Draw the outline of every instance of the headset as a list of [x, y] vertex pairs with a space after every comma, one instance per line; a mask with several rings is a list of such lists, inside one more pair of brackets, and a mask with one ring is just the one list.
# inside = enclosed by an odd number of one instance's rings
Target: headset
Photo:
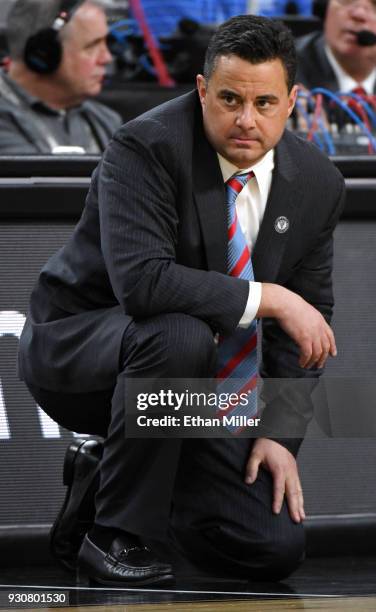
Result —
[[60, 6], [59, 11], [51, 27], [40, 30], [30, 37], [26, 43], [23, 56], [24, 62], [30, 70], [39, 74], [52, 74], [57, 70], [61, 62], [63, 51], [62, 45], [58, 35], [62, 29], [70, 20], [75, 12], [85, 0], [62, 0]]
[[312, 5], [312, 15], [323, 21], [325, 20], [327, 8], [329, 0], [313, 0]]

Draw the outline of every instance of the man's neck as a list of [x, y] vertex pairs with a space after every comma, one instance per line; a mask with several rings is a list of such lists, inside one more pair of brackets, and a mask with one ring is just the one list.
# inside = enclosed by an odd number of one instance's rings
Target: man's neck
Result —
[[40, 75], [31, 71], [21, 62], [12, 61], [8, 73], [11, 78], [29, 94], [44, 102], [49, 107], [56, 110], [65, 110], [79, 104], [82, 100], [73, 99], [59, 84], [51, 75]]
[[336, 60], [343, 70], [352, 78], [357, 82], [360, 83], [366, 79], [371, 74], [375, 67], [373, 60], [371, 58], [368, 63], [367, 61], [360, 62], [358, 58], [347, 56], [338, 56], [332, 48], [331, 51]]

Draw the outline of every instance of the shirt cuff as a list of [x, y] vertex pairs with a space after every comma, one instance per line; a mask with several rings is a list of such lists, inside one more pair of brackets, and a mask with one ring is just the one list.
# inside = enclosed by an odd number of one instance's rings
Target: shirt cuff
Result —
[[247, 328], [255, 318], [260, 305], [262, 292], [262, 283], [254, 281], [249, 281], [249, 293], [247, 302], [245, 310], [238, 324], [238, 326], [243, 328]]

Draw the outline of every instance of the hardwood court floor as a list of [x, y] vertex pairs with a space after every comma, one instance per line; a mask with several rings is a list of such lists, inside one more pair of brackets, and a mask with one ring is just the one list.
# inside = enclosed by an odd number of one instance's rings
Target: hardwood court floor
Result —
[[[139, 604], [107, 606], [83, 606], [58, 608], [62, 612], [119, 612], [123, 610], [127, 612], [290, 612], [297, 610], [335, 612], [349, 611], [356, 612], [376, 612], [376, 597], [335, 598], [295, 599], [277, 599], [246, 601], [200, 602], [196, 602], [161, 604]], [[46, 612], [46, 608], [35, 608], [31, 609], [23, 608], [12, 608], [12, 612], [19, 612], [27, 610], [34, 612]], [[9, 609], [0, 608], [0, 612], [9, 612]]]
[[[176, 587], [167, 589], [132, 589], [100, 587], [78, 587], [74, 574], [66, 572], [52, 562], [47, 566], [0, 568], [0, 611], [21, 609], [17, 604], [9, 605], [7, 595], [11, 592], [26, 593], [45, 592], [67, 594], [66, 602], [59, 608], [63, 610], [97, 612], [171, 612], [280, 612], [300, 610], [347, 611], [376, 611], [376, 557], [352, 557], [309, 558], [287, 581], [276, 583], [238, 581], [189, 573], [177, 575]], [[53, 610], [57, 608], [41, 608], [36, 602], [32, 610]], [[23, 604], [22, 609], [32, 609], [28, 604]]]

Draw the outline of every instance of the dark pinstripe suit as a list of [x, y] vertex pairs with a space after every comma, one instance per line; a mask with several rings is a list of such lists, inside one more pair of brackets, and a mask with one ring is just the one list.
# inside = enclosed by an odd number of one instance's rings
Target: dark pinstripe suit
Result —
[[[241, 318], [248, 296], [248, 282], [226, 276], [226, 228], [224, 187], [216, 154], [204, 136], [200, 106], [195, 91], [153, 110], [126, 125], [117, 133], [95, 175], [83, 215], [69, 243], [45, 265], [31, 299], [30, 312], [20, 344], [20, 372], [43, 407], [59, 422], [77, 430], [104, 432], [109, 418], [108, 401], [116, 384], [101, 474], [101, 487], [97, 499], [97, 521], [103, 525], [120, 527], [152, 537], [162, 536], [169, 523], [171, 496], [175, 495], [170, 523], [185, 546], [201, 533], [207, 552], [213, 542], [213, 557], [228, 559], [233, 567], [251, 569], [255, 577], [280, 576], [294, 568], [302, 551], [302, 527], [292, 523], [285, 507], [278, 518], [271, 514], [271, 485], [269, 475], [261, 470], [257, 485], [245, 487], [242, 475], [251, 444], [250, 440], [124, 440], [123, 412], [128, 377], [204, 377], [212, 374], [216, 355], [212, 332], [231, 333]], [[313, 146], [286, 132], [276, 149], [276, 163], [269, 200], [253, 255], [254, 276], [260, 281], [277, 282], [301, 294], [330, 319], [333, 303], [331, 278], [332, 233], [341, 209], [344, 182], [334, 166]], [[263, 320], [263, 375], [271, 377], [317, 377], [317, 373], [299, 369], [297, 348], [272, 320]], [[293, 400], [278, 401], [278, 410], [287, 432], [311, 417], [311, 401], [300, 397], [299, 408]], [[290, 220], [290, 230], [283, 234], [275, 232], [275, 219], [283, 214]], [[300, 442], [284, 440], [284, 444], [295, 453]], [[94, 424], [90, 421], [97, 408], [101, 414]], [[226, 550], [218, 553], [216, 541]]]

